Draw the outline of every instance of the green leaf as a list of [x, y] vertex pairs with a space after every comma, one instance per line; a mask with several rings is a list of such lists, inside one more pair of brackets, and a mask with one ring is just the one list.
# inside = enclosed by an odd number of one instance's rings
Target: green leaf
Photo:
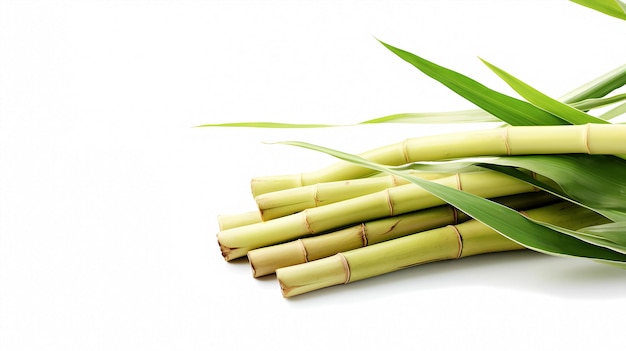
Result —
[[596, 240], [600, 244], [610, 246], [615, 250], [619, 249], [621, 253], [626, 253], [626, 222], [622, 221], [622, 222], [609, 223], [580, 229], [577, 231], [587, 235], [592, 240]]
[[503, 173], [533, 185], [539, 189], [543, 190], [559, 197], [565, 200], [586, 208], [599, 214], [613, 221], [626, 221], [626, 213], [622, 211], [604, 208], [603, 206], [592, 206], [592, 204], [587, 204], [584, 198], [582, 199], [572, 196], [571, 196], [560, 189], [547, 184], [516, 168], [506, 166], [498, 165], [496, 161], [487, 161], [492, 163], [480, 163], [482, 167]]
[[[501, 120], [483, 110], [477, 109], [468, 110], [441, 112], [428, 112], [404, 113], [391, 115], [360, 122], [359, 124], [392, 123], [421, 124], [442, 123], [473, 123], [496, 122], [501, 122]], [[620, 94], [605, 98], [591, 98], [584, 100], [570, 103], [569, 105], [579, 110], [591, 110], [607, 106], [622, 101], [626, 100], [626, 93]], [[614, 117], [612, 113], [597, 117], [604, 119], [604, 117]]]
[[388, 166], [388, 168], [394, 171], [426, 172], [437, 173], [452, 173], [467, 172], [484, 171], [483, 167], [476, 165], [481, 163], [482, 158], [472, 159], [464, 159], [448, 161], [434, 162], [417, 162], [396, 166]]
[[[557, 196], [598, 213], [613, 221], [626, 221], [626, 204], [623, 200], [626, 195], [626, 162], [622, 159], [613, 156], [572, 154], [573, 155], [526, 155], [522, 156], [466, 158], [458, 160], [442, 162], [420, 162], [391, 168], [395, 170], [401, 170], [454, 173], [472, 171], [474, 167], [478, 166], [500, 172], [516, 178]], [[520, 169], [529, 170], [552, 180], [558, 187], [558, 189], [537, 179]]]
[[567, 123], [555, 116], [524, 101], [516, 99], [488, 88], [472, 79], [456, 72], [433, 63], [411, 53], [392, 46], [381, 41], [384, 46], [404, 60], [413, 65], [427, 75], [443, 84], [463, 97], [494, 116], [511, 125], [562, 125]]
[[[563, 96], [561, 100], [580, 110], [587, 110], [604, 106], [609, 103], [613, 103], [624, 98], [623, 94], [610, 98], [595, 100], [626, 84], [626, 65], [623, 65], [577, 88]], [[405, 113], [391, 115], [364, 121], [358, 124], [389, 123], [457, 123], [480, 122], [498, 122], [502, 120], [481, 109], [441, 112], [417, 113]], [[339, 127], [345, 125], [313, 124], [279, 123], [271, 122], [239, 122], [237, 123], [205, 124], [196, 127], [239, 127], [262, 128], [318, 128]], [[610, 111], [599, 117], [605, 119], [609, 119], [625, 112], [621, 109], [615, 109], [615, 111]], [[490, 92], [495, 95], [499, 94], [483, 86], [485, 92]], [[455, 72], [447, 70], [454, 76]], [[444, 73], [446, 69], [441, 67]], [[519, 123], [523, 124], [523, 120]]]
[[605, 96], [616, 89], [620, 88], [626, 84], [626, 64], [625, 64], [602, 75], [569, 92], [560, 98], [559, 100], [565, 103], [570, 103], [577, 102], [592, 98], [599, 98]]
[[581, 229], [576, 231], [554, 226], [547, 223], [541, 223], [544, 225], [566, 234], [595, 245], [604, 247], [621, 253], [626, 254], [626, 222], [617, 222], [598, 225]]
[[582, 5], [611, 16], [624, 20], [626, 20], [626, 5], [622, 1], [616, 0], [570, 0], [573, 2]]
[[358, 156], [327, 148], [303, 142], [292, 141], [281, 144], [297, 146], [326, 153], [342, 160], [375, 170], [400, 176], [421, 187], [455, 207], [510, 239], [524, 246], [537, 251], [557, 255], [563, 255], [587, 258], [608, 262], [623, 264], [626, 263], [626, 254], [620, 253], [607, 248], [595, 245], [571, 236], [566, 235], [528, 219], [510, 208], [480, 197], [413, 176], [407, 173], [393, 170], [387, 167], [369, 161]]
[[[570, 106], [582, 111], [595, 109], [603, 107], [620, 102], [626, 100], [626, 93], [604, 98], [590, 98], [579, 102], [571, 103]], [[598, 118], [604, 119], [606, 118], [599, 117]]]
[[[626, 64], [614, 69], [596, 78], [573, 90], [564, 95], [560, 100], [579, 110], [585, 111], [603, 107], [622, 101], [626, 99], [626, 94], [620, 94], [609, 97], [603, 98], [604, 96], [626, 84]], [[360, 124], [383, 123], [462, 123], [485, 122], [500, 122], [501, 120], [489, 113], [481, 109], [440, 112], [428, 112], [406, 113], [396, 114], [373, 119], [360, 122]], [[626, 106], [625, 110], [617, 109], [598, 116], [598, 118], [608, 120], [626, 112]]]
[[615, 211], [626, 213], [626, 161], [610, 155], [595, 155], [571, 154], [569, 155], [534, 155], [499, 157], [485, 160], [486, 163], [523, 168], [544, 176], [551, 179], [559, 185], [565, 194], [579, 202], [592, 208]]
[[544, 226], [547, 226], [561, 233], [572, 236], [595, 245], [603, 247], [626, 254], [626, 213], [610, 210], [595, 208], [586, 205], [570, 197], [561, 190], [553, 187], [535, 178], [529, 174], [511, 166], [504, 166], [501, 164], [511, 164], [505, 160], [509, 157], [500, 158], [491, 158], [465, 159], [457, 161], [452, 161], [432, 163], [416, 163], [400, 167], [391, 167], [395, 170], [415, 170], [437, 172], [467, 172], [477, 165], [503, 173], [524, 181], [565, 200], [599, 214], [609, 219], [618, 222], [599, 226], [589, 227], [588, 233], [582, 230], [576, 231], [542, 222], [536, 222]]
[[501, 120], [490, 114], [480, 109], [472, 109], [474, 110], [469, 110], [442, 112], [407, 113], [396, 114], [364, 121], [358, 124], [390, 123], [469, 123], [492, 122], [501, 122]]
[[548, 96], [535, 89], [501, 69], [493, 65], [486, 61], [481, 59], [487, 66], [499, 76], [516, 91], [529, 102], [541, 109], [549, 112], [554, 115], [571, 124], [577, 125], [591, 123], [609, 123], [606, 121], [592, 116]]
[[624, 103], [608, 111], [607, 111], [599, 116], [601, 118], [608, 120], [618, 117], [624, 114], [626, 114], [626, 103]]

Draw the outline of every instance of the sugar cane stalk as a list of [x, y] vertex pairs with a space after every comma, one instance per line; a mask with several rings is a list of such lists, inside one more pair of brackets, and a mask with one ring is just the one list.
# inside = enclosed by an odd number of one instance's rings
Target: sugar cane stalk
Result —
[[[402, 142], [375, 149], [362, 154], [361, 156], [373, 162], [388, 165], [399, 165], [421, 161], [431, 161], [466, 157], [541, 154], [565, 154], [574, 153], [620, 155], [626, 154], [626, 125], [610, 124], [587, 124], [583, 125], [549, 126], [509, 126], [501, 128], [479, 131], [430, 136], [408, 139]], [[261, 177], [254, 178], [251, 183], [254, 197], [269, 192], [326, 182], [365, 177], [371, 174], [371, 170], [344, 162], [340, 162], [316, 171], [292, 175]]]
[[[217, 237], [223, 256], [227, 261], [244, 256], [253, 249], [293, 240], [303, 237], [315, 235], [334, 229], [374, 219], [397, 215], [444, 204], [442, 200], [412, 183], [378, 192], [324, 206], [313, 208], [291, 215], [260, 223], [219, 231]], [[533, 186], [506, 175], [491, 171], [480, 172], [460, 173], [454, 176], [435, 180], [441, 184], [471, 193], [478, 196], [489, 198], [536, 191]]]
[[[315, 261], [278, 269], [276, 273], [284, 297], [290, 297], [326, 287], [353, 282], [428, 262], [459, 258], [486, 253], [523, 249], [524, 247], [506, 238], [478, 221], [471, 220], [457, 225], [451, 225], [348, 251]], [[525, 212], [531, 218], [573, 229], [609, 222], [604, 218], [591, 211], [569, 203], [560, 203]]]
[[257, 209], [257, 211], [250, 211], [242, 213], [223, 215], [219, 215], [217, 218], [218, 225], [220, 231], [224, 230], [243, 226], [262, 222], [262, 218], [260, 213]]
[[[341, 181], [329, 182], [282, 190], [274, 192], [262, 194], [254, 197], [261, 215], [262, 220], [266, 221], [272, 219], [281, 217], [311, 208], [325, 205], [376, 192], [389, 188], [410, 183], [404, 178], [392, 175], [384, 175], [380, 176]], [[450, 173], [411, 172], [412, 175], [431, 180], [450, 176]]]
[[[347, 228], [317, 236], [300, 239], [286, 243], [255, 249], [248, 252], [248, 257], [254, 277], [258, 277], [275, 273], [276, 269], [312, 261], [339, 253], [393, 239], [403, 236], [451, 224], [457, 224], [469, 220], [468, 216], [451, 206], [445, 205], [392, 217], [366, 222]], [[557, 201], [557, 197], [544, 192], [528, 193], [492, 199], [506, 206], [519, 210], [540, 207]]]

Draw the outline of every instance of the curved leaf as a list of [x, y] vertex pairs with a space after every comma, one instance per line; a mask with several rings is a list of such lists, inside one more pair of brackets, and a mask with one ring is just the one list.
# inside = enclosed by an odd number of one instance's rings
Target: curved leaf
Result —
[[[580, 110], [587, 110], [603, 106], [620, 101], [625, 98], [623, 94], [604, 99], [599, 98], [626, 84], [626, 65], [623, 65], [577, 88], [563, 96], [561, 100]], [[478, 109], [460, 111], [417, 113], [404, 113], [391, 115], [364, 121], [357, 124], [388, 123], [457, 123], [480, 122], [500, 122], [501, 120], [485, 110]], [[511, 101], [525, 107], [532, 105], [496, 92], [462, 75], [431, 63], [431, 67], [427, 65], [421, 68], [435, 67], [435, 71], [440, 75], [446, 76], [449, 81], [446, 85], [454, 85], [465, 86], [469, 92], [476, 88], [480, 89], [481, 93], [485, 93], [484, 100], [500, 96], [503, 100], [505, 106]], [[196, 127], [239, 127], [262, 128], [316, 128], [339, 127], [344, 125], [284, 123], [262, 122], [246, 122], [207, 124], [201, 125]], [[528, 122], [524, 119], [515, 120], [514, 115], [508, 124], [517, 125], [549, 124], [549, 120], [540, 119], [533, 123]], [[604, 114], [599, 118], [608, 119], [613, 118], [625, 112], [621, 109], [615, 109]], [[557, 118], [553, 122], [565, 124]], [[430, 63], [422, 59], [421, 63]], [[540, 114], [546, 112], [538, 109]], [[429, 75], [433, 76], [433, 71]]]
[[595, 238], [599, 241], [602, 241], [604, 245], [611, 245], [616, 248], [621, 246], [621, 252], [626, 252], [626, 222], [614, 222], [616, 223], [611, 223], [593, 226], [580, 229], [577, 231], [588, 235]]
[[577, 125], [591, 123], [609, 123], [606, 121], [587, 114], [579, 110], [550, 97], [542, 93], [508, 73], [484, 60], [481, 59], [487, 66], [499, 76], [517, 92], [528, 101], [539, 108], [552, 114], [571, 124]]
[[586, 204], [584, 199], [579, 199], [571, 196], [564, 192], [559, 188], [555, 188], [539, 180], [532, 177], [532, 176], [513, 167], [498, 165], [496, 160], [496, 162], [489, 164], [484, 163], [480, 165], [485, 168], [486, 168], [506, 174], [533, 185], [539, 189], [546, 191], [565, 200], [586, 208], [595, 212], [613, 221], [626, 221], [626, 213], [622, 211], [603, 208], [604, 207], [594, 207], [588, 204]]
[[[480, 109], [467, 110], [440, 112], [428, 112], [404, 113], [391, 115], [363, 121], [357, 124], [392, 123], [422, 124], [435, 123], [473, 123], [496, 122], [501, 122], [501, 120], [485, 111]], [[604, 98], [591, 98], [584, 100], [569, 103], [570, 106], [579, 110], [591, 110], [603, 107], [626, 100], [626, 93]], [[606, 119], [613, 118], [619, 115], [620, 110], [616, 110], [613, 114], [605, 113], [597, 118]]]
[[391, 115], [364, 121], [358, 124], [388, 123], [462, 123], [501, 122], [501, 120], [485, 111], [478, 109], [471, 110], [467, 110], [443, 112], [406, 113]]
[[[571, 106], [581, 111], [590, 110], [597, 108], [603, 107], [620, 102], [626, 100], [626, 93], [618, 94], [610, 97], [602, 98], [591, 98], [577, 102], [569, 104]], [[597, 117], [603, 119], [607, 118]]]
[[622, 1], [618, 0], [570, 0], [573, 2], [581, 5], [620, 19], [626, 20], [626, 5]]
[[[605, 247], [626, 254], [626, 222], [617, 222], [613, 223], [602, 224], [584, 228], [574, 231], [570, 231], [563, 228], [559, 228], [560, 231], [567, 232], [568, 235], [574, 236], [582, 240], [596, 245]], [[550, 226], [550, 224], [545, 224], [546, 226]]]
[[530, 220], [517, 212], [507, 207], [477, 196], [407, 174], [369, 161], [358, 156], [327, 148], [303, 142], [292, 141], [281, 143], [284, 144], [302, 147], [326, 153], [342, 160], [375, 170], [400, 176], [421, 187], [508, 238], [534, 250], [555, 255], [563, 255], [593, 259], [622, 265], [626, 264], [626, 255], [607, 248], [595, 245], [552, 229]]
[[[458, 160], [442, 162], [421, 162], [390, 168], [401, 171], [406, 170], [428, 172], [446, 172], [450, 173], [471, 171], [477, 166], [500, 172], [509, 175], [568, 201], [589, 209], [615, 222], [626, 221], [626, 204], [623, 200], [625, 196], [626, 184], [625, 171], [626, 163], [621, 159], [608, 156], [570, 155], [551, 157], [554, 155], [530, 155], [522, 156], [475, 158], [467, 158]], [[551, 179], [559, 188], [547, 184], [519, 169], [526, 169]]]
[[456, 72], [433, 63], [413, 54], [380, 41], [386, 47], [401, 58], [414, 66], [430, 77], [438, 81], [484, 110], [505, 122], [511, 125], [562, 125], [568, 123], [561, 119], [524, 101], [516, 99], [488, 88], [474, 80]]
[[625, 64], [602, 75], [569, 92], [560, 98], [559, 100], [565, 103], [571, 103], [593, 98], [597, 98], [605, 96], [616, 89], [626, 85], [626, 64]]
[[599, 116], [601, 118], [608, 120], [616, 118], [622, 115], [626, 114], [626, 103], [624, 103], [606, 112]]
[[610, 155], [594, 155], [573, 154], [569, 155], [534, 155], [501, 157], [485, 160], [489, 163], [524, 168], [549, 178], [558, 184], [565, 194], [589, 207], [626, 213], [626, 161]]

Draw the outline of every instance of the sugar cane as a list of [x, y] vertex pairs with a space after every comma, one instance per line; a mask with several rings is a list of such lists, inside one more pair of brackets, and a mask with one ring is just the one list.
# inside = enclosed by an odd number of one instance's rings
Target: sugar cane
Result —
[[[425, 263], [443, 260], [454, 259], [486, 253], [524, 249], [524, 246], [507, 239], [495, 231], [475, 220], [471, 220], [457, 225], [451, 225], [336, 254], [319, 260], [277, 269], [276, 274], [284, 297], [290, 297], [330, 286], [349, 283]], [[559, 203], [537, 209], [529, 210], [525, 212], [528, 217], [574, 229], [609, 222], [604, 218], [589, 210], [567, 203]]]
[[256, 210], [242, 213], [223, 215], [218, 215], [217, 219], [218, 225], [220, 231], [224, 230], [261, 222], [263, 221], [260, 211]]
[[[282, 142], [323, 152], [343, 160], [325, 168], [297, 174], [259, 177], [251, 179], [252, 194], [258, 206], [258, 211], [220, 217], [217, 238], [224, 260], [229, 261], [247, 255], [255, 277], [276, 272], [283, 296], [289, 297], [329, 286], [348, 283], [424, 263], [494, 252], [528, 248], [549, 254], [582, 257], [626, 267], [626, 209], [624, 198], [626, 185], [626, 124], [613, 124], [611, 120], [626, 111], [626, 94], [604, 96], [626, 84], [626, 66], [622, 66], [556, 100], [487, 61], [482, 61], [526, 101], [494, 91], [470, 78], [381, 41], [391, 52], [479, 107], [472, 116], [491, 121], [503, 121], [506, 127], [478, 131], [416, 137], [368, 151], [358, 156], [303, 142]], [[457, 174], [431, 181], [408, 174], [406, 170], [426, 166], [413, 163], [451, 163], [453, 167], [466, 164], [493, 170], [480, 172], [459, 170]], [[536, 207], [559, 198], [564, 202], [518, 213], [519, 203], [497, 204], [495, 198], [514, 194], [531, 197]], [[626, 21], [626, 9], [612, 0], [582, 1], [584, 5]], [[383, 117], [362, 123], [406, 122], [425, 115], [417, 113]], [[219, 126], [294, 127], [290, 124], [254, 122], [224, 124]], [[618, 102], [623, 104], [597, 116], [590, 114], [588, 110]], [[437, 113], [437, 118], [458, 117], [459, 112]], [[308, 124], [297, 127], [318, 127], [323, 125]], [[372, 178], [378, 172], [390, 175]]]
[[[375, 192], [394, 186], [403, 185], [409, 183], [404, 178], [387, 175], [381, 175], [372, 177], [336, 182], [323, 183], [264, 194], [255, 198], [257, 205], [257, 210], [242, 213], [217, 215], [219, 231], [251, 224], [258, 223], [291, 214], [304, 210], [310, 207], [316, 207]], [[427, 179], [435, 179], [450, 176], [452, 173], [411, 172], [411, 174]]]
[[[467, 157], [486, 156], [539, 154], [567, 154], [572, 153], [618, 155], [626, 155], [626, 125], [604, 124], [587, 124], [583, 125], [551, 126], [508, 126], [501, 128], [423, 137], [408, 139], [398, 143], [371, 150], [360, 155], [364, 158], [377, 163], [388, 165], [400, 165], [420, 161], [434, 161]], [[340, 162], [316, 171], [292, 175], [259, 177], [252, 179], [251, 184], [254, 197], [270, 192], [320, 183], [366, 177], [374, 171], [344, 162]]]
[[[305, 210], [306, 209], [325, 205], [364, 195], [372, 193], [393, 187], [410, 183], [405, 179], [397, 176], [389, 175], [379, 176], [341, 181], [321, 183], [262, 194], [254, 198], [262, 218], [264, 221], [284, 216]], [[435, 179], [447, 177], [451, 175], [450, 173], [409, 172], [414, 175], [426, 179]]]
[[[458, 224], [468, 220], [469, 216], [448, 205], [444, 205], [402, 215], [366, 222], [347, 228], [317, 236], [300, 239], [286, 243], [255, 249], [248, 252], [248, 258], [255, 278], [275, 273], [276, 269], [316, 260], [339, 253], [393, 239], [406, 235], [450, 224]], [[492, 199], [506, 206], [520, 210], [538, 207], [555, 202], [559, 198], [545, 192], [527, 193]]]
[[[413, 184], [407, 184], [370, 194], [319, 207], [311, 208], [295, 214], [264, 222], [229, 229], [218, 232], [217, 237], [224, 259], [228, 261], [237, 258], [245, 256], [250, 250], [321, 233], [333, 229], [369, 220], [406, 213], [417, 210], [442, 205], [446, 202]], [[493, 171], [459, 173], [453, 176], [435, 180], [435, 182], [480, 196], [488, 198], [537, 191], [535, 187], [512, 177]]]

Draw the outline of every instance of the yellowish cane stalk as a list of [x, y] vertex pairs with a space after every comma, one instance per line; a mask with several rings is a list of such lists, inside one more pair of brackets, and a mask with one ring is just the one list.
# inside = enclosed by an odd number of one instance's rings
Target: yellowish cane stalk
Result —
[[236, 214], [218, 215], [217, 220], [220, 231], [224, 230], [243, 226], [251, 224], [258, 223], [262, 221], [261, 215], [259, 211], [252, 211], [248, 212]]
[[[524, 247], [506, 238], [478, 221], [471, 220], [460, 224], [448, 226], [410, 235], [373, 245], [341, 253], [315, 261], [278, 269], [276, 273], [284, 297], [290, 297], [326, 287], [353, 282], [429, 262], [458, 258], [487, 253], [523, 249]], [[526, 211], [526, 215], [532, 218], [572, 229], [578, 229], [582, 227], [605, 223], [607, 220], [593, 212], [569, 203], [559, 203], [537, 209]]]
[[[376, 192], [389, 188], [410, 183], [404, 178], [391, 175], [385, 175], [374, 177], [364, 178], [341, 181], [322, 183], [307, 186], [288, 189], [259, 195], [255, 199], [263, 221], [274, 219], [305, 210], [306, 209], [325, 205]], [[411, 172], [412, 175], [431, 180], [437, 179], [450, 176], [450, 173]]]
[[[402, 214], [445, 204], [442, 200], [414, 184], [407, 184], [363, 196], [315, 208], [311, 208], [295, 214], [260, 223], [220, 231], [216, 236], [223, 256], [227, 261], [244, 256], [251, 250], [318, 234], [342, 227], [375, 219]], [[494, 171], [461, 173], [454, 176], [435, 180], [440, 184], [468, 192], [481, 197], [490, 198], [536, 191], [532, 186], [514, 178]], [[541, 179], [550, 184], [550, 179]]]
[[[255, 278], [275, 273], [276, 269], [312, 261], [331, 256], [338, 253], [366, 246], [450, 224], [457, 224], [470, 219], [467, 215], [450, 206], [440, 206], [392, 217], [366, 222], [330, 233], [248, 251], [248, 258]], [[557, 201], [557, 197], [544, 192], [536, 192], [509, 196], [492, 200], [514, 209], [521, 210], [543, 206]]]
[[406, 214], [363, 223], [347, 228], [321, 235], [295, 240], [286, 243], [250, 250], [247, 255], [255, 278], [275, 273], [276, 269], [312, 261], [331, 256], [337, 253], [373, 244], [380, 241], [389, 240], [405, 235], [442, 226], [451, 223], [461, 222], [468, 219], [466, 215], [457, 211], [452, 206], [440, 206]]
[[[290, 200], [296, 203], [309, 201], [310, 207], [315, 207], [379, 191], [392, 186], [407, 184], [406, 179], [387, 175], [378, 176], [345, 181], [326, 183], [265, 194], [260, 196], [261, 200], [255, 199], [260, 202], [258, 207], [262, 210], [266, 210], [264, 219], [260, 210], [234, 214], [222, 214], [217, 217], [218, 226], [220, 231], [233, 228], [260, 222], [271, 219], [298, 212], [307, 208], [301, 205], [297, 211], [291, 212], [280, 209], [281, 213], [266, 213], [274, 211], [273, 205], [280, 208], [287, 207], [283, 204]], [[411, 172], [412, 175], [431, 180], [452, 175], [449, 173]], [[317, 187], [317, 191], [306, 190]], [[292, 200], [299, 196], [301, 200]], [[289, 195], [295, 193], [301, 195]]]
[[[540, 154], [568, 154], [572, 153], [626, 155], [626, 125], [608, 124], [588, 124], [584, 125], [550, 126], [509, 126], [502, 128], [414, 138], [398, 143], [375, 149], [359, 155], [374, 162], [387, 165], [398, 165], [421, 161], [432, 161], [465, 157]], [[301, 174], [253, 178], [251, 185], [254, 196], [270, 192], [320, 183], [365, 177], [371, 174], [371, 170], [345, 162], [339, 162], [319, 170]]]

